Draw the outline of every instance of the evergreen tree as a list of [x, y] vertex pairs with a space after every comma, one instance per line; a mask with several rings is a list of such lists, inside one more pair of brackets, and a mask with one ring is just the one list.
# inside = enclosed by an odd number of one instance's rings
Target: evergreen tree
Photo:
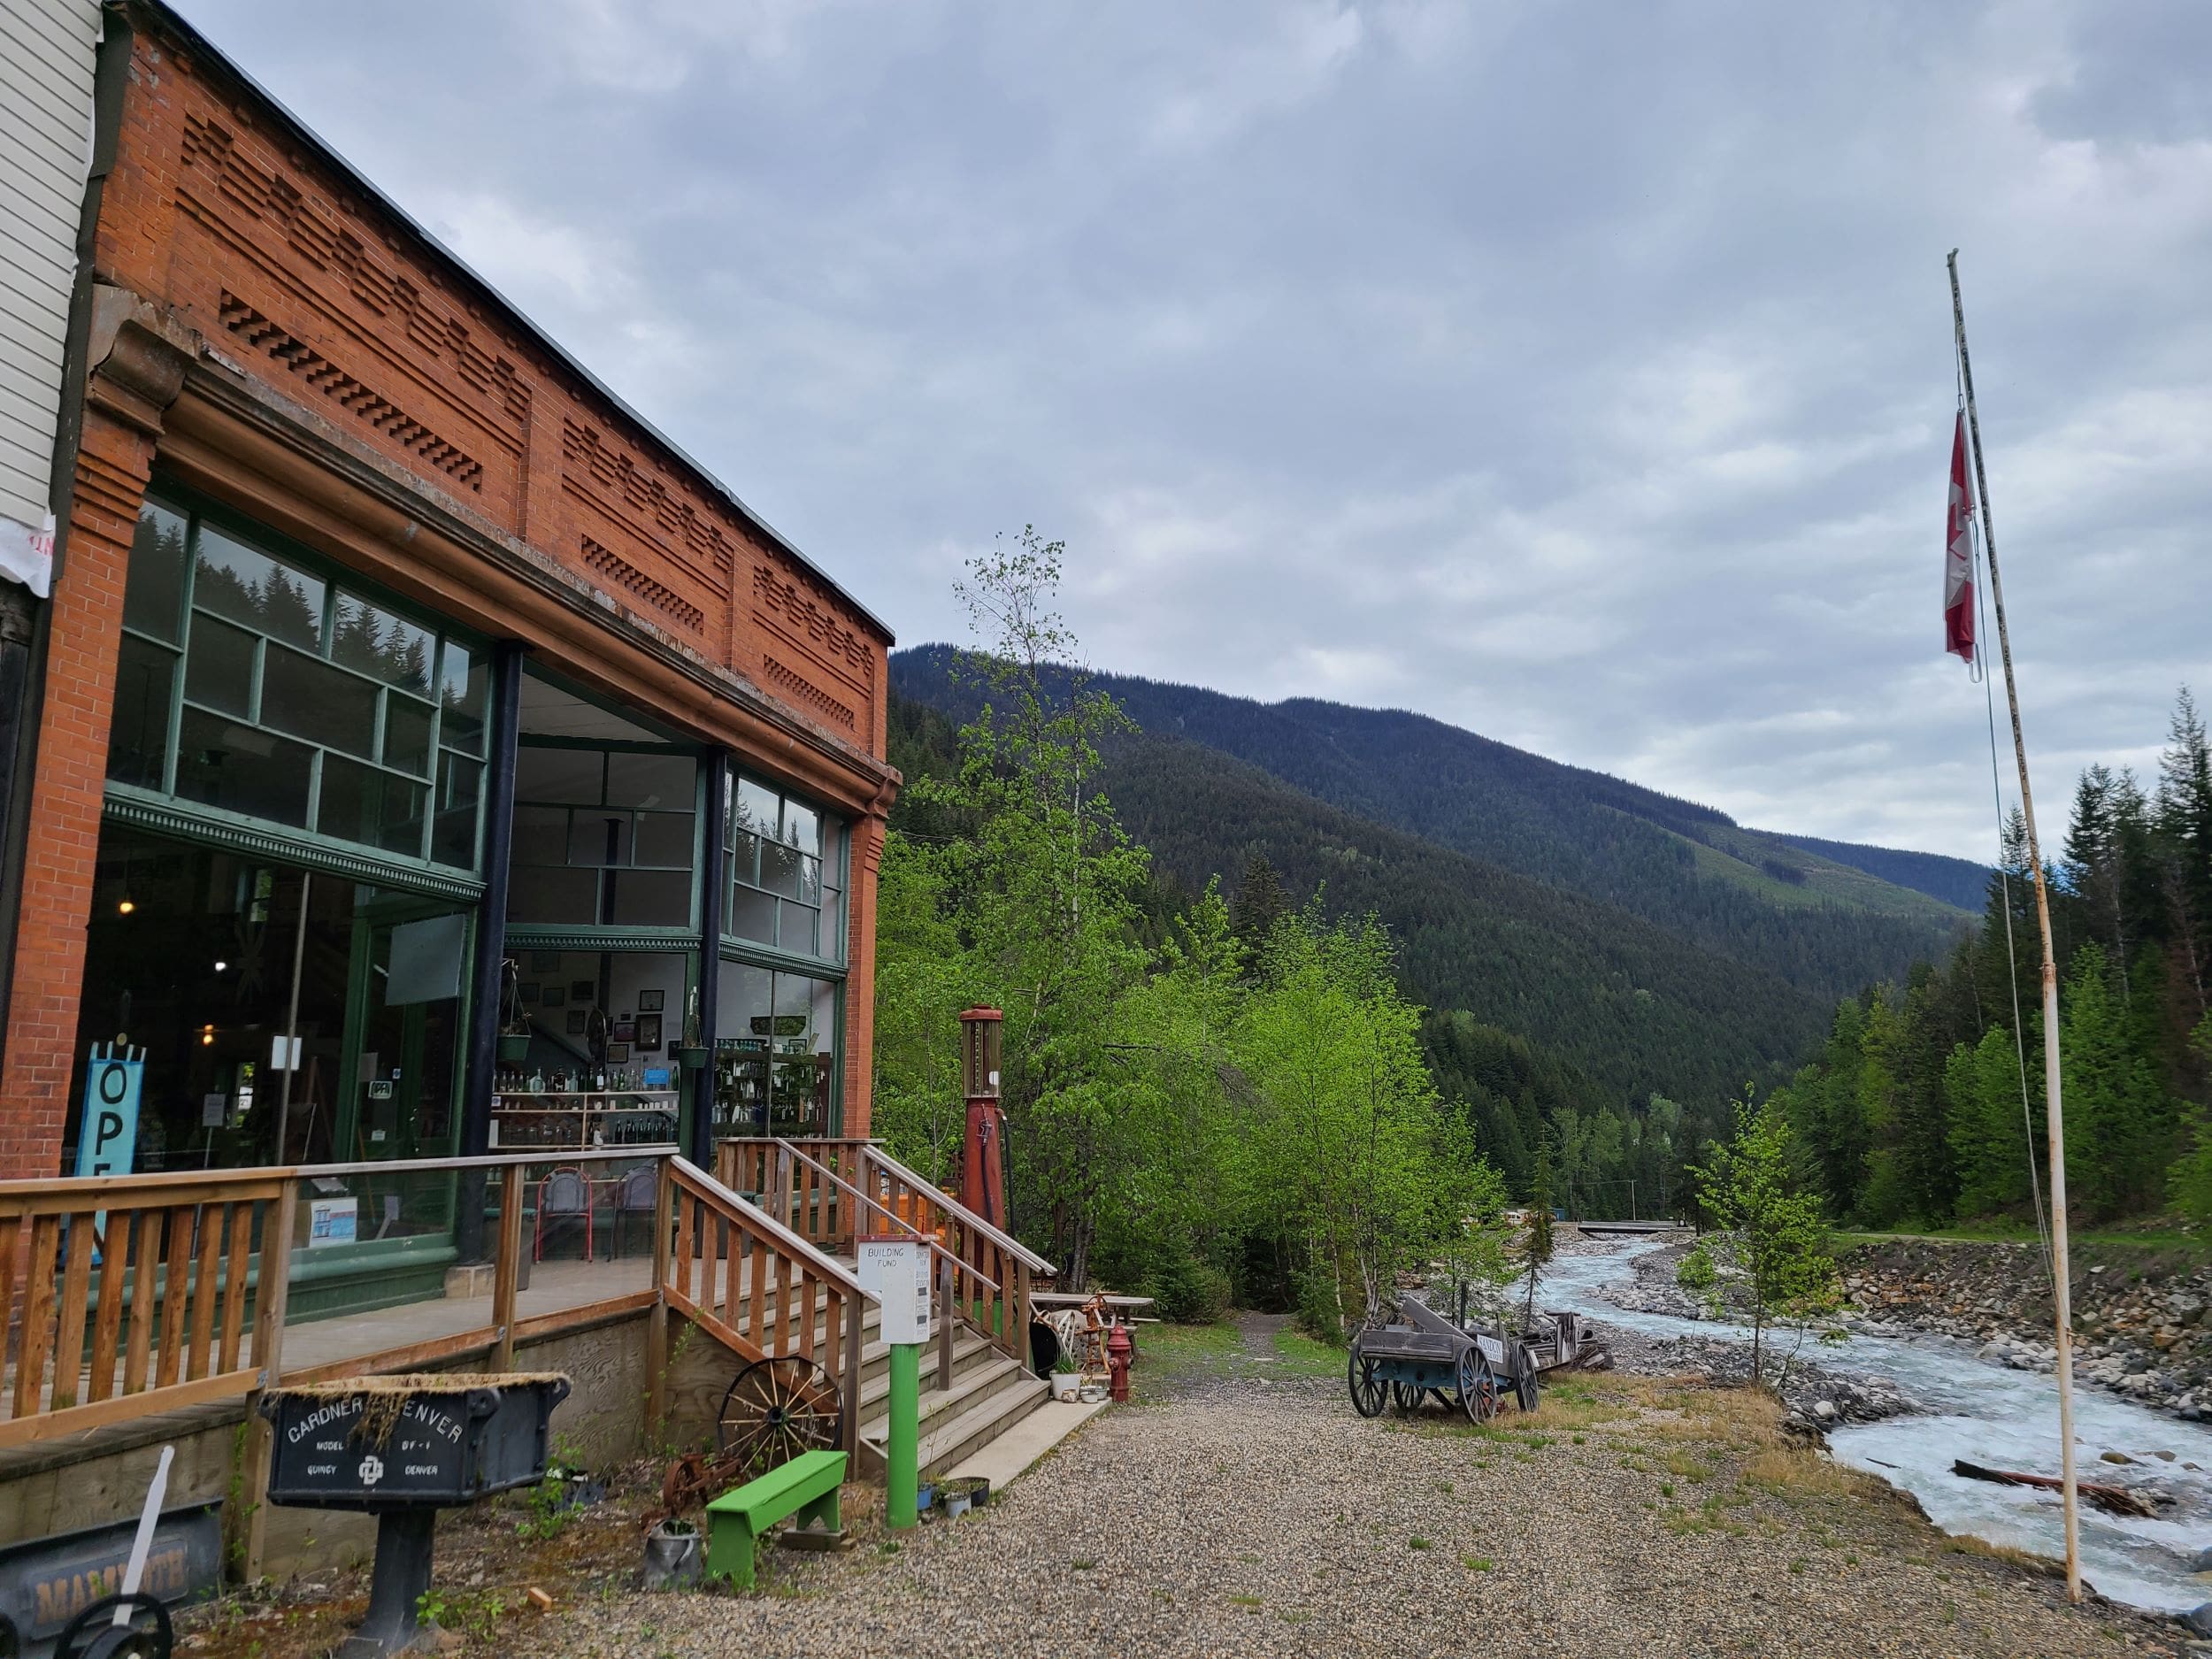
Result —
[[[1956, 1044], [1946, 1064], [1944, 1082], [1950, 1110], [1949, 1134], [1959, 1182], [1957, 1210], [1964, 1217], [2000, 1215], [2026, 1207], [2031, 1198], [2032, 1123], [2023, 1107], [2020, 1086], [2021, 1054], [2010, 1030], [1992, 1025], [1977, 1045]], [[2033, 1080], [2031, 1109], [2040, 1110], [2039, 1072]]]
[[1551, 1148], [1548, 1140], [1539, 1146], [1531, 1191], [1529, 1232], [1525, 1248], [1525, 1269], [1527, 1286], [1523, 1314], [1523, 1330], [1533, 1327], [1533, 1302], [1540, 1274], [1555, 1255]]

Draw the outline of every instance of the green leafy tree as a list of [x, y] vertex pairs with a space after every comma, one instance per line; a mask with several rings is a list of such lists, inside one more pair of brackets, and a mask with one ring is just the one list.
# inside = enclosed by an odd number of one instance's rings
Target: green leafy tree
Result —
[[[1950, 1108], [1949, 1136], [1960, 1182], [1957, 1209], [1963, 1217], [1999, 1215], [2029, 1203], [2032, 1151], [2030, 1116], [2022, 1105], [2020, 1051], [2010, 1030], [1993, 1024], [1976, 1045], [1956, 1044], [1946, 1063], [1943, 1083]], [[2033, 1079], [2032, 1109], [2040, 1113], [2039, 1074]]]
[[1694, 1170], [1701, 1206], [1717, 1229], [1683, 1260], [1677, 1281], [1716, 1317], [1732, 1310], [1747, 1320], [1752, 1331], [1752, 1375], [1763, 1383], [1767, 1333], [1778, 1324], [1802, 1332], [1837, 1304], [1836, 1273], [1817, 1195], [1801, 1187], [1792, 1166], [1788, 1124], [1770, 1102], [1742, 1102], [1735, 1106], [1735, 1131], [1728, 1141], [1709, 1146], [1704, 1164]]
[[1540, 1144], [1531, 1189], [1529, 1230], [1525, 1249], [1527, 1286], [1523, 1312], [1523, 1329], [1529, 1329], [1533, 1324], [1533, 1303], [1540, 1275], [1554, 1256], [1555, 1246], [1554, 1233], [1551, 1149], [1548, 1141]]

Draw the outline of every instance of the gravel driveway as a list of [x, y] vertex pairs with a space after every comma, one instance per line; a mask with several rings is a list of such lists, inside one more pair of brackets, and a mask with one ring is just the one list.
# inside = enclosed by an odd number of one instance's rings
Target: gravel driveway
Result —
[[566, 1656], [758, 1655], [1817, 1655], [2193, 1654], [2174, 1626], [2110, 1609], [2067, 1609], [2049, 1579], [1948, 1543], [1886, 1489], [1784, 1445], [1763, 1400], [1629, 1378], [1592, 1377], [1555, 1390], [1540, 1417], [1478, 1433], [1443, 1417], [1361, 1421], [1311, 1357], [1271, 1354], [1272, 1327], [1246, 1324], [1242, 1340], [1186, 1353], [1171, 1335], [1148, 1358], [1153, 1402], [1108, 1412], [982, 1512], [910, 1532], [888, 1550], [876, 1513], [849, 1514], [861, 1542], [840, 1557], [764, 1552], [764, 1594], [649, 1597], [618, 1591], [508, 1628], [505, 1650]]

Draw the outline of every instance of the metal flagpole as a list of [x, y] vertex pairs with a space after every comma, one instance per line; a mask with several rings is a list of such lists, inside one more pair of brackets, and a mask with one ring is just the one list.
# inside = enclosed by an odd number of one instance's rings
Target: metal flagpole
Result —
[[1955, 249], [1947, 260], [1954, 306], [1955, 342], [1963, 388], [1975, 474], [1975, 494], [1981, 513], [1982, 544], [1986, 559], [2019, 776], [2023, 812], [2042, 944], [2042, 990], [2057, 1380], [2059, 1393], [2066, 1575], [2070, 1601], [2082, 1600], [2079, 1559], [2078, 1482], [2073, 1429], [2070, 1296], [2056, 966], [2045, 870], [2039, 849], [1982, 454]]

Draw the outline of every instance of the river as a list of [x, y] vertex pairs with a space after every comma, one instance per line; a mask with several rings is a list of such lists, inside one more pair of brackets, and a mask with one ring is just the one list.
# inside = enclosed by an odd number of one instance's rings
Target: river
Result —
[[[2064, 1554], [2057, 1496], [1964, 1479], [1950, 1472], [1954, 1458], [2039, 1474], [2058, 1474], [2058, 1410], [2055, 1378], [1982, 1362], [1970, 1345], [1941, 1336], [1852, 1337], [1839, 1345], [1807, 1346], [1804, 1356], [1827, 1370], [1890, 1379], [1924, 1406], [1922, 1413], [1832, 1430], [1827, 1440], [1837, 1461], [1877, 1475], [1911, 1494], [1943, 1530], [2056, 1559]], [[2081, 1543], [2084, 1578], [2113, 1601], [2167, 1614], [2186, 1611], [2212, 1600], [2212, 1574], [2191, 1571], [2193, 1556], [2212, 1544], [2212, 1429], [2150, 1410], [2100, 1389], [2076, 1387], [2075, 1424], [2080, 1479], [2157, 1488], [2176, 1500], [2156, 1520], [2120, 1517], [2082, 1505]], [[1749, 1337], [1743, 1327], [1623, 1310], [1604, 1298], [1604, 1287], [1630, 1277], [1635, 1257], [1662, 1245], [1639, 1241], [1613, 1253], [1558, 1258], [1547, 1271], [1539, 1298], [1545, 1306], [1575, 1310], [1609, 1325], [1662, 1337]], [[2101, 1461], [2108, 1450], [2136, 1461], [2124, 1466]]]

